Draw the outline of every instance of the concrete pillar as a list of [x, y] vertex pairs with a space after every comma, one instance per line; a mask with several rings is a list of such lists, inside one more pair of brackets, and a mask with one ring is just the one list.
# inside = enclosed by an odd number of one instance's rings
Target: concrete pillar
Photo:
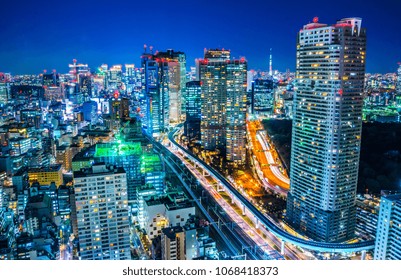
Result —
[[365, 260], [366, 258], [366, 250], [363, 250], [361, 253], [361, 260]]
[[245, 215], [245, 205], [242, 205], [242, 215]]
[[255, 224], [256, 229], [259, 229], [259, 219], [256, 219], [256, 226]]
[[285, 253], [285, 242], [283, 239], [281, 242], [281, 250], [280, 252], [283, 256]]

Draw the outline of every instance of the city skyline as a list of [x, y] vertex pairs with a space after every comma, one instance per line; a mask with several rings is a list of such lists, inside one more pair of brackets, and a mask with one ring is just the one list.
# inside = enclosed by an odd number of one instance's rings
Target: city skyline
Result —
[[[397, 5], [374, 9], [373, 2], [297, 3], [291, 0], [282, 4], [251, 0], [246, 3], [213, 2], [187, 3], [181, 0], [146, 3], [87, 1], [78, 4], [73, 0], [68, 5], [35, 3], [4, 4], [5, 12], [0, 22], [9, 22], [0, 33], [6, 39], [0, 42], [0, 260], [345, 260], [401, 259], [401, 63], [399, 47]], [[3, 66], [23, 71], [33, 70], [35, 74], [4, 71]], [[391, 68], [384, 74], [369, 74], [369, 63], [373, 72]]]
[[[152, 7], [143, 3], [129, 3], [118, 1], [106, 9], [102, 3], [89, 1], [78, 4], [84, 16], [76, 16], [73, 3], [61, 8], [55, 5], [40, 5], [36, 3], [19, 3], [17, 8], [11, 1], [3, 4], [5, 12], [1, 20], [3, 37], [8, 39], [0, 43], [0, 71], [15, 74], [39, 74], [45, 69], [49, 70], [54, 69], [62, 73], [67, 72], [67, 65], [74, 58], [95, 68], [104, 62], [110, 65], [116, 64], [133, 63], [139, 67], [143, 44], [153, 45], [155, 50], [171, 49], [187, 52], [187, 66], [194, 65], [194, 59], [203, 57], [203, 48], [223, 48], [230, 49], [234, 58], [245, 56], [249, 64], [249, 69], [269, 69], [269, 49], [273, 48], [273, 68], [282, 71], [288, 69], [295, 71], [295, 56], [294, 37], [302, 26], [298, 23], [310, 21], [316, 16], [320, 17], [320, 22], [334, 22], [344, 15], [342, 3], [346, 3], [347, 9], [346, 16], [361, 17], [364, 21], [369, 39], [367, 43], [367, 72], [387, 73], [396, 71], [397, 63], [401, 58], [397, 51], [401, 45], [401, 38], [394, 36], [400, 23], [395, 11], [399, 10], [401, 3], [385, 5], [387, 1], [382, 2], [382, 9], [375, 9], [377, 4], [373, 1], [365, 1], [362, 5], [341, 0], [330, 6], [309, 3], [297, 4], [294, 0], [287, 3], [291, 8], [286, 10], [278, 3], [265, 3], [261, 1], [251, 1], [246, 8], [243, 3], [229, 3], [225, 1], [213, 3], [206, 1], [186, 6], [184, 1], [177, 1], [166, 3], [155, 2]], [[241, 21], [233, 20], [232, 15], [243, 16]], [[206, 17], [207, 21], [191, 19]], [[246, 10], [242, 14], [237, 11]], [[221, 24], [227, 22], [231, 24]]]

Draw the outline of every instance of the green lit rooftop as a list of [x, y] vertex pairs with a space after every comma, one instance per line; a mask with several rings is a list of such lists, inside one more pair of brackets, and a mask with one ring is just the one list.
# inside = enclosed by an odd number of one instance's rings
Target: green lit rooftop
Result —
[[96, 157], [106, 157], [127, 156], [136, 155], [140, 156], [142, 154], [142, 150], [141, 143], [139, 142], [123, 142], [119, 140], [115, 143], [100, 143], [96, 144], [95, 158]]

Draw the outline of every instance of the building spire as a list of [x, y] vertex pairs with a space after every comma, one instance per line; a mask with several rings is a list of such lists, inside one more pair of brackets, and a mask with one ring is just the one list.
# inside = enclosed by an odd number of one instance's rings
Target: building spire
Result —
[[272, 48], [270, 48], [269, 64], [269, 75], [272, 76], [273, 76], [272, 63]]

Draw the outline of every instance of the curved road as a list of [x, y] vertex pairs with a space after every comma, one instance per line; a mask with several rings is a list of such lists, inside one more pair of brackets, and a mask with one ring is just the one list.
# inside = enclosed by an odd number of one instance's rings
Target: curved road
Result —
[[[375, 240], [372, 240], [355, 243], [332, 243], [307, 240], [294, 236], [287, 232], [270, 220], [265, 216], [239, 192], [218, 172], [203, 161], [197, 158], [194, 154], [187, 150], [174, 140], [174, 136], [178, 130], [179, 126], [172, 130], [168, 135], [168, 138], [174, 145], [196, 161], [205, 169], [222, 183], [235, 197], [239, 199], [242, 204], [270, 231], [275, 235], [284, 241], [309, 250], [324, 252], [354, 252], [374, 249]], [[171, 153], [165, 146], [164, 149]]]

